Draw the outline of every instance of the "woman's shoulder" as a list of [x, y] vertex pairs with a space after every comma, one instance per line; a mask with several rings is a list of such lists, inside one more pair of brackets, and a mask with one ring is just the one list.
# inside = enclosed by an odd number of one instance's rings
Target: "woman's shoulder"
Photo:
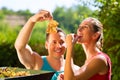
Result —
[[107, 64], [108, 60], [110, 60], [110, 58], [107, 54], [103, 52], [99, 52], [97, 56], [94, 58], [96, 59], [105, 61]]
[[103, 62], [107, 63], [107, 59], [105, 53], [101, 52], [103, 53], [100, 53], [93, 58], [93, 60], [101, 61], [105, 61]]
[[[95, 56], [94, 57], [88, 64], [95, 67], [103, 68], [108, 66], [108, 61], [105, 55], [101, 54]], [[94, 64], [96, 65], [93, 65]]]

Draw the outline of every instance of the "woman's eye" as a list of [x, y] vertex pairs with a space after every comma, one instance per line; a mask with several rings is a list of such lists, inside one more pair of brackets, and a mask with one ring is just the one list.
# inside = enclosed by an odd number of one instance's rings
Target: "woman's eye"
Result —
[[84, 28], [89, 28], [86, 26], [81, 26], [81, 28], [80, 26], [78, 30], [80, 31], [86, 29]]

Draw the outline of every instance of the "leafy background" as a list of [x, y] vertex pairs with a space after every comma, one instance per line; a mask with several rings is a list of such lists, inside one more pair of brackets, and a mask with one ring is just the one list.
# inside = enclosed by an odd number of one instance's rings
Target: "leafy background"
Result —
[[[58, 21], [60, 25], [58, 26], [61, 27], [67, 34], [70, 33], [76, 33], [76, 30], [78, 26], [84, 18], [89, 17], [89, 16], [98, 18], [103, 24], [104, 26], [104, 44], [103, 51], [109, 55], [111, 59], [112, 63], [112, 80], [119, 80], [120, 76], [120, 67], [119, 69], [120, 63], [119, 64], [120, 58], [120, 30], [120, 22], [119, 24], [120, 18], [120, 13], [119, 15], [120, 9], [120, 1], [118, 0], [93, 0], [93, 2], [89, 1], [82, 0], [78, 0], [78, 2], [81, 1], [85, 4], [83, 5], [74, 5], [74, 6], [70, 8], [60, 7], [56, 7], [56, 8], [53, 13], [54, 19]], [[25, 11], [20, 10], [15, 12], [4, 7], [0, 10], [0, 62], [1, 60], [0, 65], [1, 67], [5, 66], [20, 67], [25, 67], [19, 62], [16, 51], [14, 47], [14, 43], [17, 36], [20, 30], [23, 26], [19, 25], [13, 26], [8, 23], [5, 22], [6, 16], [11, 15], [23, 16], [25, 17], [25, 21], [27, 21], [29, 17], [33, 15], [29, 10], [23, 10]], [[32, 49], [37, 52], [41, 55], [47, 55], [47, 52], [44, 46], [45, 38], [45, 34], [47, 23], [48, 22], [43, 22], [41, 23], [36, 23], [36, 25], [35, 26], [29, 42], [29, 45], [31, 45]], [[85, 57], [82, 47], [80, 45], [76, 45], [75, 48], [74, 53], [74, 63], [80, 66], [84, 63]], [[98, 7], [98, 10], [94, 10], [94, 11], [89, 8], [88, 5], [90, 5], [90, 4], [96, 7]]]

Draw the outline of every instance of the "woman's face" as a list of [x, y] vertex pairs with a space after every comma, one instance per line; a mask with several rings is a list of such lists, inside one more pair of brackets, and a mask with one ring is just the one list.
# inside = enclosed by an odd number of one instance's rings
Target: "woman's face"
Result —
[[93, 32], [92, 27], [92, 25], [91, 25], [89, 20], [84, 20], [79, 26], [79, 28], [77, 30], [77, 35], [81, 37], [78, 39], [78, 43], [90, 43], [90, 42], [92, 39]]
[[65, 52], [66, 48], [65, 50], [65, 35], [61, 32], [57, 33], [51, 33], [49, 36], [49, 38], [47, 42], [46, 43], [46, 47], [48, 50], [49, 56], [51, 56], [55, 58], [61, 58], [61, 57]]

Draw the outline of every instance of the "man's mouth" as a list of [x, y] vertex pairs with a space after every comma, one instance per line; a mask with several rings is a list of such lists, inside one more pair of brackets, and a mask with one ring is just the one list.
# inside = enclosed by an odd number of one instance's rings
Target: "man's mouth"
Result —
[[54, 51], [57, 53], [61, 53], [62, 52], [61, 49], [59, 49]]

